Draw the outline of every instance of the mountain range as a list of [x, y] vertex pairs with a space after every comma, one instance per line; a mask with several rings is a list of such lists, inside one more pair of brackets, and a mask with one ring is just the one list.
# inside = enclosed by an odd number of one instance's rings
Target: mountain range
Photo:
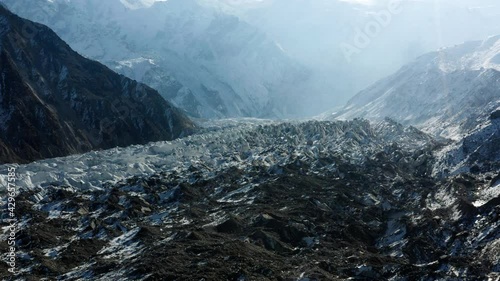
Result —
[[9, 8], [23, 17], [45, 24], [53, 29], [73, 48], [84, 56], [97, 60], [118, 72], [150, 86], [159, 91], [162, 96], [194, 117], [222, 118], [227, 117], [310, 117], [334, 107], [342, 106], [350, 97], [424, 53], [467, 41], [483, 39], [492, 34], [500, 34], [500, 28], [496, 23], [499, 6], [493, 0], [463, 1], [403, 1], [399, 13], [390, 16], [389, 21], [377, 35], [369, 40], [369, 46], [361, 49], [348, 59], [340, 47], [351, 43], [368, 24], [377, 23], [377, 15], [387, 12], [388, 1], [290, 0], [237, 1], [209, 0], [174, 0], [164, 1], [112, 0], [108, 1], [86, 0], [0, 0]]
[[113, 69], [138, 81], [144, 82], [159, 91], [162, 96], [194, 117], [278, 117], [298, 114], [300, 101], [297, 85], [308, 78], [308, 70], [289, 57], [276, 42], [269, 38], [260, 30], [232, 15], [225, 14], [210, 7], [198, 4], [196, 0], [173, 0], [156, 2], [138, 9], [129, 8], [131, 2], [117, 0], [101, 1], [96, 0], [72, 1], [54, 0], [19, 1], [1, 0], [5, 5], [22, 16], [45, 24], [52, 28], [71, 46], [83, 55], [101, 62]]

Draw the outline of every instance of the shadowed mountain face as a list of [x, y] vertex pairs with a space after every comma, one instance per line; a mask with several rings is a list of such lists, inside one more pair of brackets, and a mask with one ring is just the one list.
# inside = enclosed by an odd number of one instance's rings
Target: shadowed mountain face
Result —
[[194, 131], [194, 124], [178, 110], [167, 102], [154, 90], [142, 84], [115, 73], [99, 63], [86, 59], [75, 52], [51, 30], [45, 26], [21, 19], [0, 5], [0, 162], [27, 162], [39, 159], [62, 156], [91, 150], [146, 143], [151, 141], [170, 140]]

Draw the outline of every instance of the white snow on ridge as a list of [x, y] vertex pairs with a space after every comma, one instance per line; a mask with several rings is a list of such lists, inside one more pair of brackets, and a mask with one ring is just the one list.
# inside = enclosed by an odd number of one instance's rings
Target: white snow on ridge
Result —
[[494, 198], [500, 196], [500, 183], [499, 183], [494, 186], [485, 188], [479, 191], [476, 195], [478, 199], [472, 203], [474, 206], [479, 207], [485, 204]]
[[442, 69], [448, 71], [453, 71], [466, 69], [479, 70], [483, 68], [486, 69], [494, 69], [500, 72], [500, 36], [492, 36], [483, 41], [472, 42], [456, 47], [447, 48], [443, 50], [443, 54], [446, 58], [445, 65], [442, 65]]
[[119, 65], [114, 68], [119, 72], [123, 74], [123, 73], [135, 80], [142, 81], [149, 70], [156, 66], [155, 61], [152, 59], [141, 57], [134, 59], [119, 61], [116, 63]]
[[143, 8], [151, 7], [154, 3], [159, 2], [165, 2], [169, 0], [120, 0], [121, 3], [128, 8], [132, 10]]

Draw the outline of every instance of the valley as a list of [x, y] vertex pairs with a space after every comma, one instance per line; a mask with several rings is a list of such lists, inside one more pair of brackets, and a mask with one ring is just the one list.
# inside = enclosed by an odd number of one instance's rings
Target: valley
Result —
[[[500, 280], [500, 36], [491, 36], [459, 44], [457, 40], [497, 30], [493, 16], [498, 6], [490, 0], [479, 0], [473, 8], [463, 1], [442, 1], [442, 11], [426, 0], [409, 2], [388, 23], [348, 67], [331, 47], [345, 36], [352, 37], [348, 27], [361, 26], [385, 5], [380, 1], [230, 0], [80, 0], [0, 0], [0, 207], [0, 280], [116, 280], [229, 281], [416, 280]], [[449, 13], [448, 21], [438, 31], [451, 33], [434, 42], [432, 21], [426, 16], [431, 9], [435, 17]], [[392, 52], [391, 56], [381, 56], [379, 46]], [[325, 30], [336, 34], [331, 38], [320, 37]], [[469, 26], [457, 25], [457, 18], [466, 19]], [[405, 31], [397, 42], [389, 38]], [[435, 51], [409, 58], [429, 48]], [[389, 70], [405, 62], [398, 71]], [[409, 25], [414, 20], [425, 24]], [[293, 36], [286, 31], [298, 30]]]

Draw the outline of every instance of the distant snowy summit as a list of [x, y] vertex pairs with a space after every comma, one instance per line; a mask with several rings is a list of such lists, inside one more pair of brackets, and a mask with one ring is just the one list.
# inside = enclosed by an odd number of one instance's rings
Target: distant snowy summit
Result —
[[135, 9], [146, 8], [150, 7], [156, 2], [164, 2], [168, 0], [121, 0], [119, 1], [129, 9]]
[[407, 125], [413, 125], [428, 133], [448, 138], [459, 139], [465, 134], [483, 122], [488, 122], [491, 113], [500, 108], [500, 36], [493, 36], [484, 41], [470, 42], [444, 49], [421, 56], [413, 62], [403, 67], [396, 73], [374, 84], [353, 97], [343, 109], [328, 115], [327, 119], [348, 119], [359, 117], [376, 120], [388, 117]]

